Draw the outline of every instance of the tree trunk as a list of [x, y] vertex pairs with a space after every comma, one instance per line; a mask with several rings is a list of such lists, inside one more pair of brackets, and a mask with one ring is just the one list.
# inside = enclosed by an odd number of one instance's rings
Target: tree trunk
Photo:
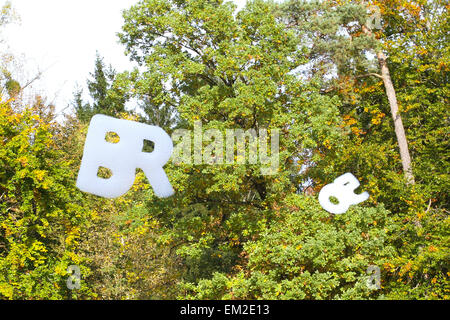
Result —
[[394, 123], [395, 131], [399, 147], [401, 159], [405, 177], [409, 184], [414, 184], [415, 182], [413, 174], [412, 175], [411, 159], [408, 147], [408, 144], [401, 116], [398, 110], [398, 106], [395, 89], [394, 88], [386, 61], [386, 55], [381, 51], [377, 52], [377, 56], [380, 66], [384, 84], [389, 102], [392, 116]]
[[[412, 172], [411, 159], [408, 147], [408, 144], [402, 120], [401, 116], [398, 109], [398, 104], [395, 89], [392, 82], [390, 75], [389, 69], [387, 65], [387, 59], [384, 53], [380, 49], [377, 53], [377, 56], [381, 71], [381, 74], [390, 106], [392, 118], [393, 118], [395, 131], [399, 147], [402, 164], [405, 177], [408, 184], [414, 184], [415, 180]], [[363, 31], [370, 36], [372, 35], [372, 31], [365, 26], [363, 26]]]

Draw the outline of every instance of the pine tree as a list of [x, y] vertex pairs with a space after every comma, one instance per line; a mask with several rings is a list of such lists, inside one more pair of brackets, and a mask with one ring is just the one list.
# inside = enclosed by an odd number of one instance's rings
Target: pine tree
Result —
[[[333, 73], [342, 81], [351, 82], [363, 77], [376, 77], [383, 80], [393, 121], [395, 134], [400, 151], [400, 156], [405, 178], [408, 183], [414, 184], [411, 159], [401, 113], [399, 111], [396, 93], [390, 74], [386, 55], [382, 48], [382, 43], [378, 36], [373, 35], [375, 31], [379, 34], [379, 30], [372, 30], [374, 26], [382, 28], [380, 20], [382, 16], [369, 11], [369, 5], [362, 1], [333, 0], [319, 1], [292, 0], [283, 5], [284, 14], [288, 21], [289, 26], [298, 29], [304, 40], [312, 45], [312, 53], [310, 57], [314, 66], [311, 71], [324, 74], [324, 76], [333, 77]], [[373, 60], [367, 57], [371, 53], [377, 57], [379, 66], [375, 65]], [[374, 24], [373, 18], [377, 20]]]
[[82, 90], [76, 90], [74, 94], [74, 100], [72, 104], [80, 121], [89, 121], [92, 116], [96, 114], [103, 114], [113, 116], [118, 116], [120, 113], [125, 111], [125, 104], [127, 100], [127, 94], [117, 81], [116, 72], [111, 65], [107, 68], [102, 58], [97, 51], [94, 72], [90, 74], [91, 79], [88, 79], [87, 84], [90, 96], [93, 101], [92, 104], [82, 102]]
[[91, 106], [87, 103], [83, 103], [83, 90], [81, 89], [76, 89], [76, 90], [73, 94], [74, 97], [72, 102], [72, 106], [74, 107], [77, 118], [83, 123], [88, 122], [93, 115], [93, 111]]

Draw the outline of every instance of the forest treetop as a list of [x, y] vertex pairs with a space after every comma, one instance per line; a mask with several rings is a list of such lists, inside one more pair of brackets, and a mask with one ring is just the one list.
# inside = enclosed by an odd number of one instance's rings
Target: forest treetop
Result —
[[[73, 114], [58, 124], [52, 109], [41, 95], [28, 104], [23, 101], [20, 93], [25, 84], [2, 70], [0, 116], [0, 299], [449, 299], [449, 172], [448, 105], [449, 37], [448, 2], [439, 0], [390, 0], [384, 1], [328, 0], [320, 2], [291, 0], [278, 3], [260, 0], [251, 1], [238, 13], [231, 2], [199, 0], [142, 0], [124, 12], [123, 28], [118, 36], [129, 58], [139, 63], [139, 68], [117, 73], [98, 56], [87, 84], [92, 101], [87, 104], [80, 93], [74, 95]], [[214, 166], [192, 163], [168, 163], [164, 168], [176, 194], [168, 199], [157, 198], [140, 170], [131, 191], [115, 200], [104, 199], [80, 192], [75, 186], [89, 121], [95, 113], [159, 126], [170, 134], [178, 129], [192, 130], [199, 120], [204, 130], [216, 129], [224, 133], [226, 129], [280, 129], [280, 168], [275, 175], [262, 175], [260, 164], [236, 163]], [[340, 215], [331, 215], [321, 208], [316, 195], [320, 189], [347, 171], [353, 173], [371, 198]], [[68, 266], [79, 265], [81, 276], [80, 290], [67, 288]], [[372, 266], [380, 268], [381, 286], [377, 291], [367, 285], [367, 270]], [[380, 28], [368, 24], [374, 5], [381, 16]], [[125, 102], [135, 100], [141, 109], [126, 110]], [[8, 21], [5, 10], [0, 21]]]

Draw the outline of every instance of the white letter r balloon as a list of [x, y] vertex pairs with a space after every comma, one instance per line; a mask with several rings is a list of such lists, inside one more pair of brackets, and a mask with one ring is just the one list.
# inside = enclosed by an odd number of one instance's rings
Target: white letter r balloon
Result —
[[[118, 119], [102, 115], [95, 115], [91, 120], [86, 139], [83, 157], [76, 185], [81, 190], [99, 196], [109, 198], [116, 198], [126, 193], [134, 183], [136, 168], [142, 168], [157, 197], [170, 197], [174, 192], [163, 167], [170, 158], [173, 150], [173, 144], [171, 138], [162, 128], [132, 121]], [[115, 132], [121, 138], [118, 143], [108, 143], [105, 139], [108, 132]], [[98, 177], [98, 171], [101, 166], [112, 171], [112, 176], [108, 179]], [[154, 142], [154, 149], [151, 153], [143, 152], [144, 140], [148, 140]]]

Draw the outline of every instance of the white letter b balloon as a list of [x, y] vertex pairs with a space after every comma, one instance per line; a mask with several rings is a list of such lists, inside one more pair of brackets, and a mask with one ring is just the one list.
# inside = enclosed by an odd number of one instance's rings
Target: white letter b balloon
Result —
[[[158, 197], [168, 197], [174, 194], [173, 189], [163, 168], [170, 158], [173, 150], [173, 144], [169, 135], [161, 128], [132, 121], [118, 119], [102, 115], [95, 115], [91, 120], [86, 139], [83, 157], [76, 185], [82, 191], [106, 198], [116, 198], [126, 193], [134, 184], [136, 167], [142, 169]], [[98, 177], [98, 171], [101, 166], [112, 171], [112, 176], [108, 179]], [[121, 140], [117, 143], [109, 143], [105, 139], [108, 132], [115, 132]], [[143, 152], [144, 140], [148, 140], [154, 142], [154, 149], [151, 153]]]
[[[348, 209], [350, 205], [355, 205], [364, 201], [369, 198], [369, 194], [365, 192], [361, 194], [355, 194], [354, 191], [360, 184], [356, 177], [352, 173], [347, 173], [335, 179], [333, 183], [327, 185], [322, 188], [319, 194], [319, 202], [323, 208], [327, 211], [334, 214], [341, 214], [345, 213]], [[335, 197], [339, 203], [335, 204], [330, 201], [330, 197]]]

